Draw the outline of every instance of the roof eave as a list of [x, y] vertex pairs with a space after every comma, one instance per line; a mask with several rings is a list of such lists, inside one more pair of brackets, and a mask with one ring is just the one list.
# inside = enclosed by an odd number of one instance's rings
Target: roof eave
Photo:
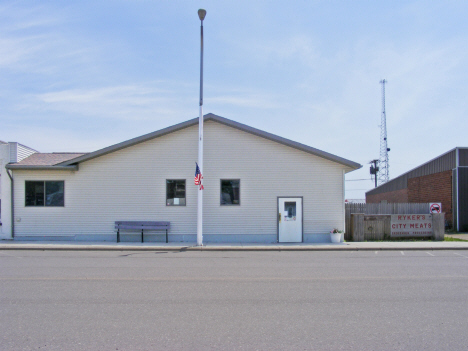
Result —
[[212, 114], [208, 114], [209, 118], [216, 121], [220, 123], [263, 138], [274, 141], [287, 146], [292, 147], [305, 152], [310, 153], [328, 160], [342, 164], [351, 168], [355, 170], [362, 168], [361, 164], [348, 160], [312, 147], [287, 139], [237, 122]]
[[[217, 122], [266, 139], [274, 141], [279, 143], [323, 158], [331, 161], [336, 162], [351, 168], [351, 170], [356, 170], [362, 167], [360, 164], [297, 142], [275, 135], [217, 115], [210, 113], [204, 116], [204, 121], [213, 120]], [[190, 120], [132, 139], [107, 147], [85, 155], [66, 161], [57, 164], [57, 166], [66, 166], [76, 164], [120, 150], [124, 148], [138, 144], [149, 140], [158, 137], [198, 124], [198, 117]]]
[[189, 127], [193, 125], [198, 124], [198, 118], [195, 118], [163, 129], [148, 134], [119, 143], [87, 154], [82, 156], [59, 163], [56, 165], [62, 166], [66, 166], [76, 164], [117, 151], [146, 141], [161, 136]]
[[7, 169], [16, 170], [45, 170], [66, 171], [77, 171], [80, 169], [79, 168], [78, 164], [74, 165], [66, 166], [44, 165], [30, 165], [12, 164], [8, 164], [4, 167]]

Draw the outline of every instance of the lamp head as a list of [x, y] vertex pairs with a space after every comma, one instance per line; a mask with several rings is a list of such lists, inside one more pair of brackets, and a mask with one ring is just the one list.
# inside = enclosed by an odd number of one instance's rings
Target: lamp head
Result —
[[199, 9], [198, 11], [198, 15], [201, 21], [203, 21], [206, 15], [206, 10], [203, 9]]

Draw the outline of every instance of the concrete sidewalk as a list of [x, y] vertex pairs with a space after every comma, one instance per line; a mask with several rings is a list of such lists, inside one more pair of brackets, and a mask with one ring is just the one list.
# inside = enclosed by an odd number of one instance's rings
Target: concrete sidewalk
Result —
[[293, 243], [289, 244], [231, 243], [209, 243], [201, 247], [198, 246], [194, 243], [129, 243], [97, 242], [68, 242], [22, 241], [2, 240], [0, 243], [0, 250], [44, 250], [83, 251], [88, 250], [93, 251], [367, 251], [375, 251], [380, 250], [384, 251], [427, 250], [468, 250], [468, 242], [446, 241], [437, 242], [433, 241], [399, 242], [346, 242], [337, 244], [325, 243]]

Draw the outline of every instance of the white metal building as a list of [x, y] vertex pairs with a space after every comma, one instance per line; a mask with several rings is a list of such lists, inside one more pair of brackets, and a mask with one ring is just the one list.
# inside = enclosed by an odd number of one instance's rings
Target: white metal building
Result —
[[11, 210], [11, 182], [5, 168], [6, 165], [20, 162], [31, 155], [38, 152], [37, 151], [19, 143], [15, 142], [8, 142], [0, 141], [0, 238], [7, 238], [11, 237], [11, 217], [12, 219]]
[[[13, 238], [17, 240], [57, 240], [116, 241], [114, 221], [170, 221], [169, 242], [196, 242], [197, 188], [194, 184], [195, 163], [197, 159], [198, 139], [198, 117], [185, 122], [87, 154], [34, 153], [30, 156], [12, 163], [3, 161], [2, 174], [2, 238]], [[287, 139], [209, 113], [205, 117], [204, 132], [204, 217], [203, 226], [204, 242], [328, 242], [330, 230], [334, 228], [344, 229], [344, 174], [357, 169], [362, 165]], [[163, 234], [155, 231], [154, 235], [145, 235], [145, 241], [163, 240]], [[12, 188], [7, 171], [11, 174], [13, 181], [13, 198], [4, 187]], [[138, 235], [122, 235], [122, 240], [139, 240]], [[7, 221], [4, 213], [11, 217]]]

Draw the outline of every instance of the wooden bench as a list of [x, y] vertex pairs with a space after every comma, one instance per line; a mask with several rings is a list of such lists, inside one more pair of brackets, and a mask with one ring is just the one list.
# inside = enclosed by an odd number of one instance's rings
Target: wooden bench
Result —
[[115, 221], [115, 229], [117, 229], [117, 242], [120, 242], [120, 230], [141, 230], [141, 242], [144, 242], [144, 230], [166, 230], [166, 243], [168, 243], [168, 230], [170, 227], [170, 222], [164, 222], [142, 221]]

